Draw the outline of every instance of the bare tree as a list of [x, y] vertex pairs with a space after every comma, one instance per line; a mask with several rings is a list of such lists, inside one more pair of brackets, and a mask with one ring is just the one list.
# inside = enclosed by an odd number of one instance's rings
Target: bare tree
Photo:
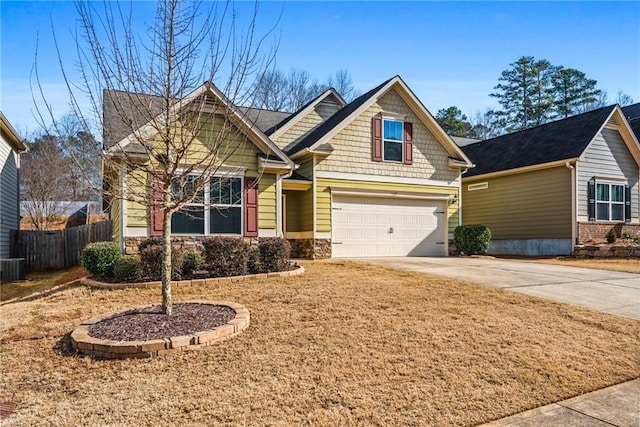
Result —
[[25, 212], [29, 222], [37, 230], [47, 230], [64, 213], [60, 201], [69, 199], [69, 182], [66, 176], [58, 172], [64, 169], [64, 157], [53, 136], [49, 135], [44, 135], [28, 144], [29, 150], [21, 156], [22, 167], [20, 176], [21, 210]]
[[[172, 216], [178, 212], [189, 214], [187, 204], [200, 202], [214, 174], [234, 172], [222, 166], [233, 154], [245, 147], [246, 136], [241, 131], [248, 110], [236, 106], [251, 106], [255, 96], [254, 78], [260, 81], [273, 58], [275, 41], [271, 45], [270, 31], [262, 37], [256, 36], [258, 4], [254, 5], [253, 13], [246, 22], [241, 22], [233, 2], [190, 2], [178, 0], [162, 0], [157, 3], [155, 16], [147, 31], [139, 34], [133, 26], [134, 3], [126, 6], [116, 2], [98, 3], [87, 1], [77, 3], [81, 33], [77, 41], [79, 70], [84, 80], [79, 84], [66, 79], [74, 115], [87, 131], [95, 122], [102, 129], [103, 105], [110, 110], [110, 119], [118, 122], [104, 133], [103, 168], [106, 182], [103, 191], [107, 197], [150, 206], [162, 219], [163, 258], [162, 277], [162, 309], [164, 314], [172, 314], [171, 271], [171, 232]], [[89, 115], [79, 109], [78, 96], [88, 94], [92, 104], [92, 110]], [[116, 184], [118, 179], [126, 179], [126, 190]], [[59, 123], [55, 128], [61, 132]]]
[[327, 80], [327, 87], [333, 87], [348, 103], [362, 94], [355, 87], [351, 76], [346, 69], [339, 69], [334, 75], [330, 76]]

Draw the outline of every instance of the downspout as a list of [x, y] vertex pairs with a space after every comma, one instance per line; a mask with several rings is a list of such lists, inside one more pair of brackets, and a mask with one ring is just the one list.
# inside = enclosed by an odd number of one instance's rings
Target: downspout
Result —
[[571, 238], [572, 246], [577, 245], [577, 220], [576, 191], [577, 193], [576, 184], [576, 168], [570, 162], [566, 162], [565, 165], [570, 170], [571, 176], [571, 219], [572, 223], [571, 230]]

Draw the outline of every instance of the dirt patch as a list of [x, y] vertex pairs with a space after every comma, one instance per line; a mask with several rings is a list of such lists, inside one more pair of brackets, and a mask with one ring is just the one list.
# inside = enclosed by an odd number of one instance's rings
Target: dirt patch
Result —
[[8, 301], [17, 298], [24, 298], [33, 294], [47, 291], [58, 286], [78, 280], [88, 275], [87, 271], [82, 267], [76, 266], [66, 270], [49, 272], [37, 272], [28, 274], [25, 281], [13, 282], [3, 282], [0, 288], [0, 302]]
[[172, 316], [162, 314], [162, 309], [160, 305], [121, 312], [89, 327], [89, 335], [96, 338], [119, 341], [142, 341], [167, 338], [178, 336], [190, 335], [202, 331], [213, 329], [226, 323], [235, 317], [236, 313], [232, 308], [218, 305], [202, 304], [174, 304]]
[[224, 344], [152, 359], [103, 361], [62, 355], [66, 347], [63, 337], [85, 319], [139, 305], [159, 303], [160, 289], [97, 290], [77, 287], [36, 301], [3, 306], [0, 327], [2, 379], [0, 402], [16, 402], [16, 411], [3, 422], [3, 426], [84, 424], [89, 425], [402, 425], [471, 426], [639, 377], [640, 322], [520, 294], [445, 278], [345, 262], [303, 263], [307, 272], [301, 276], [220, 283], [212, 286], [177, 286], [174, 290], [175, 301], [199, 300], [236, 301], [251, 310], [251, 327]]

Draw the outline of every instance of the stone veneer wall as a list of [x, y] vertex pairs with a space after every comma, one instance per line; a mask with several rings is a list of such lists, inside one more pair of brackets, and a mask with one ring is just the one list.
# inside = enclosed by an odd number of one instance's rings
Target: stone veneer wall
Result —
[[[207, 239], [212, 238], [211, 236], [172, 236], [172, 247], [179, 247], [183, 252], [196, 251], [203, 251], [203, 246], [202, 242]], [[130, 255], [138, 253], [138, 245], [149, 237], [125, 237], [125, 254]], [[236, 237], [241, 238], [253, 245], [257, 245], [260, 239], [256, 237]]]
[[623, 232], [628, 232], [635, 236], [640, 235], [640, 224], [621, 223], [613, 222], [578, 222], [578, 244], [597, 243], [606, 243], [606, 235], [612, 228], [616, 229], [617, 236], [621, 238]]
[[288, 239], [291, 245], [291, 258], [308, 259], [316, 260], [317, 259], [327, 259], [331, 258], [331, 239], [316, 239], [310, 238], [308, 239]]
[[623, 246], [589, 245], [587, 246], [575, 247], [571, 255], [578, 258], [640, 258], [640, 245]]

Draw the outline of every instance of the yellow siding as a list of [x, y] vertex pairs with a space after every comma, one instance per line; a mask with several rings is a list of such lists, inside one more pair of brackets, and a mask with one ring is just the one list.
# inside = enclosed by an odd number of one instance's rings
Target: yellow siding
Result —
[[[457, 171], [448, 167], [449, 154], [393, 88], [382, 97], [329, 141], [334, 150], [330, 156], [318, 162], [317, 170], [325, 171], [428, 179], [452, 182], [458, 177]], [[372, 118], [381, 112], [394, 113], [405, 115], [405, 120], [413, 123], [413, 165], [390, 162], [375, 162], [371, 160], [371, 128]]]
[[310, 160], [303, 163], [300, 163], [299, 168], [295, 171], [299, 174], [310, 180], [314, 179], [313, 178], [313, 160]]
[[260, 229], [276, 229], [276, 192], [275, 175], [271, 174], [263, 174], [260, 179], [258, 187], [258, 219]]
[[285, 212], [286, 224], [286, 232], [297, 232], [302, 231], [300, 227], [301, 196], [301, 192], [297, 191], [285, 191], [284, 193], [286, 200], [286, 208]]
[[127, 188], [127, 192], [131, 198], [131, 196], [137, 196], [135, 201], [133, 200], [129, 200], [125, 201], [126, 205], [126, 210], [127, 216], [126, 227], [133, 227], [146, 228], [148, 225], [148, 210], [143, 196], [146, 192], [146, 174], [141, 171], [137, 170], [128, 172], [126, 176]]
[[[479, 179], [475, 178], [463, 179], [463, 224], [483, 224], [490, 228], [493, 239], [571, 238], [571, 180], [569, 168], [562, 166], [554, 168], [489, 179]], [[488, 189], [468, 191], [468, 184], [488, 182]]]
[[[458, 193], [458, 188], [452, 187], [429, 186], [394, 183], [373, 182], [338, 180], [340, 179], [317, 179], [317, 232], [331, 232], [331, 197], [330, 186], [354, 189], [410, 192], [422, 193], [447, 194], [451, 200]], [[458, 204], [448, 205], [448, 226], [450, 232], [458, 225]]]
[[[186, 154], [180, 160], [181, 164], [187, 165], [200, 163], [202, 167], [208, 167], [212, 170], [218, 167], [223, 167], [227, 170], [236, 168], [240, 171], [244, 170], [247, 177], [259, 177], [259, 227], [275, 229], [276, 225], [275, 199], [276, 195], [275, 186], [275, 176], [271, 174], [261, 174], [258, 170], [257, 156], [259, 152], [258, 148], [235, 128], [225, 130], [227, 136], [221, 140], [216, 139], [216, 132], [220, 130], [224, 122], [223, 118], [217, 117], [214, 122], [205, 123], [203, 118], [202, 130], [189, 145]], [[127, 218], [125, 226], [129, 227], [148, 228], [148, 209], [145, 201], [141, 197], [139, 201], [126, 201]], [[138, 194], [143, 195], [147, 190], [146, 176], [138, 171], [129, 173], [126, 177], [126, 184], [130, 194]], [[218, 160], [216, 163], [207, 161], [214, 154]], [[173, 130], [178, 136], [181, 128], [177, 124]], [[225, 126], [231, 126], [228, 122]]]

